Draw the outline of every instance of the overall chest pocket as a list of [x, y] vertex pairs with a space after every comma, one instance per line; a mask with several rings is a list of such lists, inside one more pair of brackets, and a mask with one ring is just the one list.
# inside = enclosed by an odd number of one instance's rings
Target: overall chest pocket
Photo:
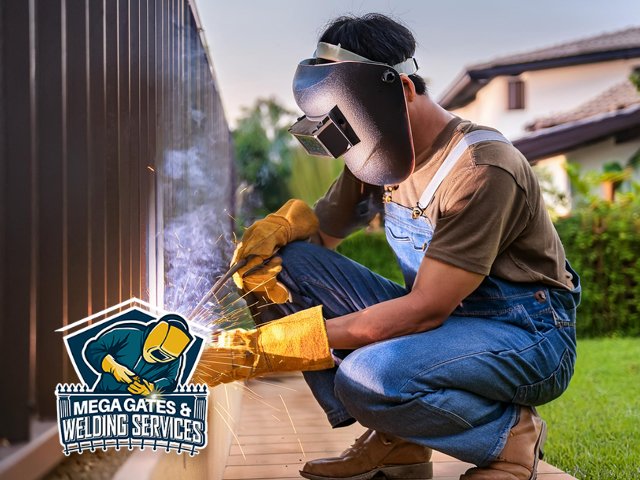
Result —
[[394, 225], [387, 224], [385, 227], [387, 239], [392, 244], [396, 244], [403, 248], [412, 248], [417, 251], [424, 252], [427, 250], [433, 235], [433, 228], [429, 225], [425, 223], [425, 227], [424, 231], [418, 231], [400, 228]]

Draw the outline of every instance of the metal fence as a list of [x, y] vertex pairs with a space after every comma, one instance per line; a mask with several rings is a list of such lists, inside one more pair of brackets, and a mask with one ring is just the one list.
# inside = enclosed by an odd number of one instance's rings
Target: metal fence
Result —
[[[3, 370], [0, 403], [0, 437], [15, 441], [28, 439], [30, 418], [55, 418], [54, 388], [57, 382], [74, 380], [57, 328], [134, 296], [162, 306], [170, 293], [172, 309], [180, 309], [181, 292], [204, 290], [209, 282], [212, 257], [223, 255], [224, 243], [216, 243], [214, 236], [230, 234], [233, 205], [233, 168], [230, 137], [209, 60], [200, 37], [201, 29], [188, 0], [1, 0], [0, 5], [0, 189], [0, 364]], [[184, 232], [191, 232], [185, 246]]]

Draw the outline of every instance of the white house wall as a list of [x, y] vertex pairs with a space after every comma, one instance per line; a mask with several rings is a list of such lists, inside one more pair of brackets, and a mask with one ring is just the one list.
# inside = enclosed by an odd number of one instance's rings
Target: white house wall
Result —
[[[604, 164], [612, 162], [616, 162], [624, 167], [635, 152], [640, 149], [640, 139], [617, 144], [612, 137], [600, 142], [568, 152], [566, 156], [568, 161], [574, 163], [581, 165], [583, 171], [595, 170], [601, 171]], [[636, 171], [634, 174], [634, 179], [640, 182], [640, 173]]]
[[525, 83], [525, 110], [507, 110], [507, 91], [508, 77], [503, 76], [494, 78], [478, 92], [475, 100], [463, 108], [453, 110], [454, 114], [481, 124], [496, 128], [512, 140], [521, 137], [526, 133], [524, 127], [535, 120], [556, 113], [570, 110], [593, 98], [627, 78], [634, 67], [640, 66], [640, 59], [630, 59], [526, 72], [519, 76]]
[[[558, 202], [557, 195], [550, 195], [546, 192], [544, 196], [547, 204], [555, 214], [562, 216], [568, 214], [571, 207], [572, 199], [570, 182], [566, 169], [567, 162], [580, 165], [582, 172], [594, 171], [601, 172], [605, 163], [616, 162], [625, 167], [632, 155], [640, 149], [640, 138], [632, 141], [616, 144], [612, 136], [600, 142], [571, 151], [566, 154], [549, 157], [539, 160], [534, 167], [542, 185], [546, 185], [543, 191], [553, 190], [557, 194], [564, 194], [568, 203]], [[640, 172], [635, 170], [632, 177], [634, 181], [640, 182]], [[600, 187], [595, 185], [592, 194], [602, 194]]]

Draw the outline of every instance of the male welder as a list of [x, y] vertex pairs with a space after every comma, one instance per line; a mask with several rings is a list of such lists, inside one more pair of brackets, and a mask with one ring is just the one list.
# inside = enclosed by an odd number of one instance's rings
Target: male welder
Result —
[[177, 385], [182, 371], [182, 355], [193, 341], [186, 321], [177, 314], [168, 314], [146, 325], [135, 322], [122, 322], [105, 331], [87, 343], [84, 353], [86, 361], [100, 374], [94, 388], [94, 392], [105, 393], [128, 393], [147, 396], [155, 392], [162, 393], [172, 392]]
[[[240, 287], [273, 303], [261, 309], [268, 318], [283, 317], [250, 330], [227, 330], [206, 350], [197, 375], [212, 384], [259, 375], [270, 371], [303, 370], [306, 380], [334, 428], [358, 421], [369, 429], [342, 456], [309, 461], [300, 473], [310, 479], [369, 479], [381, 472], [389, 478], [430, 478], [432, 448], [476, 465], [460, 477], [466, 480], [534, 480], [547, 429], [534, 407], [557, 398], [568, 386], [575, 363], [575, 312], [580, 296], [579, 278], [566, 261], [563, 248], [547, 213], [536, 178], [525, 158], [497, 131], [456, 117], [433, 102], [417, 72], [414, 37], [406, 27], [383, 15], [373, 14], [338, 18], [325, 29], [312, 58], [300, 62], [293, 81], [294, 98], [305, 115], [290, 129], [309, 153], [345, 158], [346, 169], [313, 210], [295, 199], [246, 230], [232, 261], [249, 260], [234, 278]], [[404, 274], [405, 286], [396, 284], [331, 250], [345, 237], [371, 219], [383, 207], [386, 235]]]

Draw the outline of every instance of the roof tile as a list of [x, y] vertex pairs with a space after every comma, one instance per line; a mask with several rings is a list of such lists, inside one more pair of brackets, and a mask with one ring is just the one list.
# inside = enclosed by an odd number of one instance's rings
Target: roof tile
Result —
[[554, 59], [612, 50], [621, 50], [640, 47], [640, 27], [630, 27], [626, 29], [563, 43], [531, 51], [500, 57], [488, 62], [468, 67], [467, 70], [481, 69], [490, 66], [509, 65]]
[[640, 104], [640, 93], [636, 87], [629, 80], [625, 80], [602, 93], [596, 97], [586, 102], [574, 109], [554, 114], [538, 119], [526, 126], [526, 130], [533, 131], [548, 128], [558, 125], [574, 122], [598, 115], [610, 113], [630, 107], [634, 105]]

